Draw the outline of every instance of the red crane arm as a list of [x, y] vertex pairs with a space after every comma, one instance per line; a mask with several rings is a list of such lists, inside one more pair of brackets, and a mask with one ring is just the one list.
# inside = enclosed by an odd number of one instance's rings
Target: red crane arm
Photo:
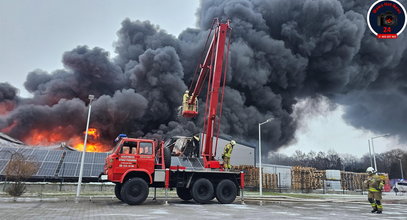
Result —
[[210, 70], [211, 66], [211, 62], [212, 54], [214, 43], [216, 39], [216, 35], [213, 36], [215, 37], [213, 37], [204, 61], [200, 66], [201, 69], [199, 74], [198, 79], [195, 86], [188, 104], [193, 104], [195, 100], [199, 95], [204, 84], [205, 79], [207, 75]]
[[214, 135], [214, 128], [216, 124], [219, 100], [219, 91], [223, 70], [223, 64], [225, 56], [225, 50], [227, 35], [230, 29], [229, 20], [225, 23], [217, 23], [214, 29], [215, 30], [207, 53], [203, 62], [200, 66], [200, 71], [198, 79], [188, 100], [188, 105], [194, 105], [196, 99], [199, 95], [208, 75], [208, 91], [206, 103], [207, 105], [207, 113], [204, 119], [204, 139], [202, 145], [202, 154], [204, 162], [204, 166], [207, 168], [219, 168], [220, 166], [219, 162], [214, 159], [213, 141]]

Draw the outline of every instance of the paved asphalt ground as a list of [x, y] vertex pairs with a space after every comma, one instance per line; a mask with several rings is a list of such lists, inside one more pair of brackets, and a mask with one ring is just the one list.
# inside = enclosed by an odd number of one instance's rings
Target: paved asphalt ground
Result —
[[364, 219], [407, 219], [407, 197], [403, 196], [395, 200], [386, 200], [384, 206], [385, 212], [381, 215], [370, 213], [370, 207], [368, 203], [363, 200], [363, 196], [354, 197], [350, 196], [336, 196], [328, 197], [320, 199], [302, 199], [278, 196], [265, 198], [261, 205], [257, 197], [247, 198], [245, 206], [241, 204], [239, 199], [233, 204], [224, 205], [216, 203], [216, 199], [211, 204], [199, 205], [192, 202], [185, 202], [173, 197], [169, 201], [169, 205], [164, 205], [164, 199], [159, 197], [158, 201], [153, 201], [150, 197], [143, 205], [135, 206], [131, 206], [121, 203], [118, 199], [107, 197], [92, 198], [90, 202], [89, 197], [80, 199], [82, 200], [76, 204], [71, 196], [66, 202], [64, 197], [39, 199], [40, 198], [20, 198], [16, 201], [9, 197], [0, 197], [0, 219], [120, 219], [189, 219], [193, 220], [204, 219], [282, 219], [286, 220], [291, 219], [299, 220], [306, 219], [327, 219], [331, 220], [342, 219], [350, 220], [355, 219], [359, 220]]

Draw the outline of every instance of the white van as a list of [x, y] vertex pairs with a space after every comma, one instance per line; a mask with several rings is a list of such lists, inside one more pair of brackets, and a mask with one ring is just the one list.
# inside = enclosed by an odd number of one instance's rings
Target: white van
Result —
[[399, 192], [407, 192], [407, 182], [397, 182], [394, 187], [394, 188], [392, 189], [397, 188]]

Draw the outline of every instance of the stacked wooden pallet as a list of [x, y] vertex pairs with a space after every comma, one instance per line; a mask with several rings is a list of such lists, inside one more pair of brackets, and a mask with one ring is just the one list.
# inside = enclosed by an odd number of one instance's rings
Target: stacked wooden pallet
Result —
[[315, 168], [309, 167], [293, 166], [291, 172], [292, 180], [292, 189], [297, 190], [305, 190], [318, 189], [323, 187], [323, 179], [325, 179], [325, 171], [317, 170]]
[[363, 187], [363, 183], [367, 178], [367, 174], [365, 173], [358, 173], [343, 171], [341, 171], [341, 183], [342, 189], [347, 190], [361, 190]]
[[[245, 165], [239, 165], [241, 166], [236, 166], [232, 168], [238, 170], [243, 170], [245, 173], [245, 185], [248, 187], [259, 187], [259, 168], [253, 166]], [[277, 189], [278, 187], [278, 175], [274, 174], [263, 173], [262, 184], [263, 184], [263, 188], [268, 189]]]
[[315, 189], [322, 189], [324, 185], [324, 184], [323, 180], [326, 179], [326, 171], [324, 170], [315, 170], [314, 172], [314, 176], [312, 184], [312, 188]]
[[355, 173], [354, 176], [354, 188], [355, 190], [359, 189], [363, 189], [364, 187], [364, 182], [367, 178], [369, 176], [365, 173]]
[[347, 190], [354, 190], [358, 188], [356, 188], [355, 173], [351, 172], [341, 171], [341, 183], [342, 189]]
[[264, 174], [263, 175], [263, 188], [268, 189], [277, 189], [278, 187], [278, 178], [277, 174], [270, 174], [266, 173]]
[[259, 168], [253, 167], [255, 166], [245, 165], [241, 165], [237, 166], [234, 166], [233, 169], [238, 170], [243, 170], [245, 174], [245, 186], [250, 187], [258, 187], [259, 185]]
[[292, 166], [292, 171], [291, 173], [292, 177], [291, 182], [292, 180], [292, 189], [297, 190], [307, 189], [311, 189], [312, 187], [312, 183], [313, 177], [312, 179], [313, 173], [313, 171], [316, 170], [315, 168], [307, 167], [294, 166], [293, 168]]

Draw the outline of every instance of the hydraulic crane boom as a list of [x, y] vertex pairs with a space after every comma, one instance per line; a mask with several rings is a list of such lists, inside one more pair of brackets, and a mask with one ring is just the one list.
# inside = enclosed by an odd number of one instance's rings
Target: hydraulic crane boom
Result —
[[[204, 166], [207, 168], [219, 168], [220, 166], [219, 161], [214, 160], [213, 140], [214, 136], [214, 130], [216, 126], [219, 126], [217, 121], [218, 112], [221, 112], [221, 104], [219, 107], [219, 90], [223, 72], [223, 64], [225, 57], [225, 50], [227, 35], [231, 29], [229, 21], [225, 23], [220, 23], [215, 19], [215, 24], [213, 29], [214, 33], [210, 45], [203, 62], [200, 66], [200, 70], [198, 78], [192, 91], [184, 95], [184, 100], [187, 96], [182, 113], [183, 117], [193, 117], [197, 115], [197, 99], [206, 81], [208, 86], [208, 91], [206, 103], [206, 112], [204, 120], [204, 139], [202, 145], [202, 155], [204, 162]], [[225, 81], [226, 75], [224, 73], [223, 80]]]

